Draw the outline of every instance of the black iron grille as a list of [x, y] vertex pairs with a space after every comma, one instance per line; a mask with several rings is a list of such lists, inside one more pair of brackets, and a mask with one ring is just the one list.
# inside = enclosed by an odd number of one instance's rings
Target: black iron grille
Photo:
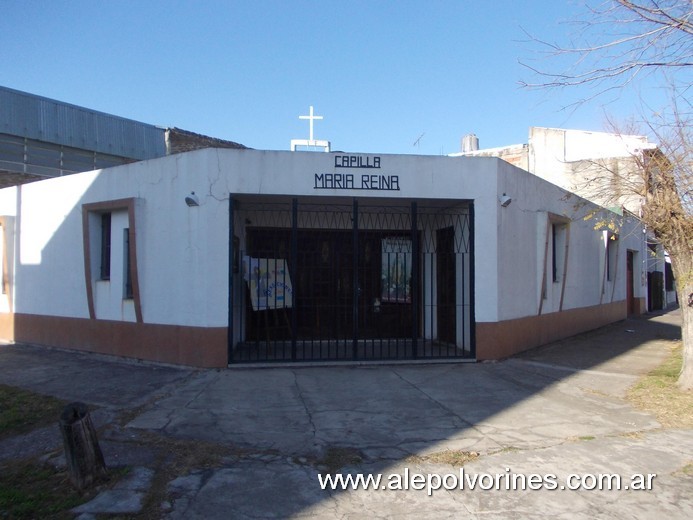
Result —
[[306, 204], [293, 200], [288, 202], [255, 204], [244, 201], [234, 207], [235, 234], [241, 237], [235, 243], [239, 250], [231, 252], [240, 261], [239, 273], [235, 275], [237, 290], [231, 300], [231, 316], [240, 315], [238, 330], [229, 332], [239, 338], [231, 344], [230, 362], [373, 360], [474, 357], [472, 269], [472, 205], [467, 203], [450, 207], [421, 205], [414, 202], [408, 205], [370, 205], [354, 199], [350, 205]]

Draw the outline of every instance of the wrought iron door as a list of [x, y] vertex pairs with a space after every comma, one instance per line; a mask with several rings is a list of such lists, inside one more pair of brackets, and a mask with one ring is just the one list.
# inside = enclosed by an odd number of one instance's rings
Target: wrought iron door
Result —
[[[245, 202], [239, 210], [245, 239], [238, 256], [244, 259], [244, 265], [287, 266], [283, 279], [274, 283], [288, 287], [286, 303], [267, 301], [262, 305], [254, 292], [273, 283], [251, 285], [246, 273], [241, 297], [232, 300], [230, 315], [242, 314], [240, 340], [232, 346], [230, 362], [403, 359], [449, 357], [473, 357], [473, 305], [470, 279], [473, 266], [471, 255], [472, 236], [469, 209], [408, 206], [367, 206], [355, 200], [349, 205], [300, 204], [295, 200], [291, 202], [253, 204]], [[458, 280], [462, 281], [460, 295], [457, 291]]]

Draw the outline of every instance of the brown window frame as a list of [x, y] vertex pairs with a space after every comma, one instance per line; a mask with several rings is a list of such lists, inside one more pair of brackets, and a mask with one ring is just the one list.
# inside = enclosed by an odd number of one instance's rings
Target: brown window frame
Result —
[[136, 229], [136, 198], [131, 198], [82, 204], [82, 213], [83, 241], [85, 282], [89, 315], [90, 319], [96, 319], [93, 285], [92, 265], [90, 235], [90, 215], [110, 213], [117, 211], [128, 211], [128, 228], [129, 252], [128, 257], [131, 271], [132, 289], [132, 298], [134, 302], [136, 322], [143, 323], [137, 264]]

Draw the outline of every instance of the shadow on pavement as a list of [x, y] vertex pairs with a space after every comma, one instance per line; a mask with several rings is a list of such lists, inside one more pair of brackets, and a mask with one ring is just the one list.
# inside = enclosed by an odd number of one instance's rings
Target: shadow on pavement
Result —
[[[639, 450], [647, 447], [654, 466], [674, 464], [679, 432], [657, 440], [660, 451], [638, 444], [640, 435], [659, 432], [656, 419], [634, 409], [623, 400], [626, 390], [642, 375], [658, 365], [669, 354], [669, 342], [680, 338], [679, 311], [631, 319], [539, 348], [499, 362], [474, 364], [353, 366], [260, 369], [194, 370], [109, 359], [102, 356], [23, 346], [0, 346], [0, 382], [72, 400], [80, 400], [119, 412], [135, 410], [125, 432], [153, 431], [169, 437], [232, 446], [240, 450], [215, 470], [192, 469], [169, 484], [161, 515], [170, 518], [233, 518], [365, 516], [420, 516], [424, 506], [433, 518], [498, 512], [499, 518], [524, 507], [536, 513], [510, 515], [524, 517], [584, 512], [585, 517], [611, 511], [613, 500], [576, 493], [568, 496], [579, 505], [547, 499], [545, 494], [525, 495], [515, 504], [520, 495], [440, 493], [434, 502], [425, 494], [321, 490], [317, 476], [342, 465], [341, 473], [384, 474], [407, 471], [448, 473], [460, 470], [439, 454], [483, 455], [464, 469], [503, 472], [507, 464], [531, 472], [605, 471], [612, 461], [612, 471], [633, 471], [633, 464], [646, 460]], [[667, 493], [638, 506], [640, 512], [657, 511], [679, 497], [673, 484]], [[682, 457], [691, 451], [690, 436], [684, 437]], [[613, 439], [629, 439], [628, 452], [619, 444]]]

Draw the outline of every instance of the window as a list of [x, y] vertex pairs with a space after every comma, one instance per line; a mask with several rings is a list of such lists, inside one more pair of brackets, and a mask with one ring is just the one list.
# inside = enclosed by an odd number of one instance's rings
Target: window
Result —
[[[82, 204], [82, 226], [84, 249], [85, 278], [89, 315], [90, 319], [97, 319], [97, 305], [101, 306], [100, 311], [105, 316], [109, 313], [113, 316], [121, 310], [115, 301], [132, 298], [136, 323], [142, 323], [142, 312], [139, 297], [137, 270], [136, 235], [136, 198], [125, 198], [113, 200]], [[108, 284], [98, 283], [109, 280]], [[133, 241], [128, 240], [133, 236]], [[127, 267], [128, 260], [131, 264]]]
[[100, 277], [101, 280], [110, 280], [111, 262], [111, 213], [101, 213], [101, 254]]
[[133, 299], [133, 293], [132, 278], [130, 258], [130, 241], [129, 228], [124, 228], [123, 238], [124, 249], [124, 259], [123, 263], [124, 267], [124, 299]]
[[555, 284], [559, 282], [564, 278], [566, 240], [567, 224], [553, 223], [551, 227], [552, 233], [552, 280]]
[[612, 260], [611, 258], [612, 254], [611, 252], [613, 248], [611, 245], [611, 241], [610, 238], [607, 238], [606, 247], [606, 277], [609, 282], [613, 278], [611, 273], [612, 269]]
[[606, 277], [607, 281], [612, 281], [615, 277], [615, 273], [617, 264], [618, 244], [617, 245], [618, 236], [610, 233], [607, 234], [606, 247]]

